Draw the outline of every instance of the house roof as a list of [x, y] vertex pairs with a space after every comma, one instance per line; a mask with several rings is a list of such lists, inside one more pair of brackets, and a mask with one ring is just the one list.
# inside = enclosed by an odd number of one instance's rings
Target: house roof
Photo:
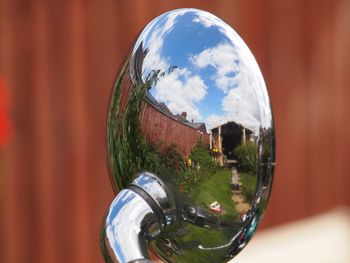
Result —
[[223, 127], [231, 125], [233, 125], [237, 127], [240, 127], [241, 129], [245, 128], [247, 133], [251, 133], [250, 134], [254, 132], [252, 131], [248, 128], [247, 128], [240, 124], [238, 124], [232, 121], [228, 121], [230, 122], [227, 122], [221, 125], [219, 125], [211, 129], [211, 131], [213, 131], [219, 129], [217, 128], [221, 126]]
[[195, 122], [191, 121], [191, 122], [189, 121], [180, 114], [176, 114], [175, 116], [177, 119], [179, 121], [193, 128], [198, 129], [202, 126], [204, 125], [204, 129], [205, 127], [205, 123], [203, 122]]
[[156, 108], [168, 116], [174, 118], [178, 121], [195, 129], [199, 129], [202, 125], [204, 125], [204, 129], [206, 127], [204, 122], [191, 122], [179, 114], [174, 115], [166, 105], [165, 103], [161, 102], [157, 102], [155, 98], [153, 97], [151, 93], [147, 91], [146, 94], [147, 101], [153, 105]]
[[180, 114], [176, 114], [175, 116], [177, 120], [178, 120], [184, 123], [188, 124], [190, 122]]
[[203, 125], [205, 125], [205, 123], [201, 122], [188, 122], [185, 124], [187, 124], [192, 127], [196, 129], [198, 129]]
[[163, 103], [157, 103], [156, 107], [163, 112], [167, 113], [168, 114], [173, 115], [169, 108], [167, 107], [165, 103], [161, 102]]

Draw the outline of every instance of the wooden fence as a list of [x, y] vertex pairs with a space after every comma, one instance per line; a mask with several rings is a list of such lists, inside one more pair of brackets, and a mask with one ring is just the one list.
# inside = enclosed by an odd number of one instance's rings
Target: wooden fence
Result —
[[164, 142], [167, 144], [173, 143], [177, 145], [180, 151], [184, 156], [188, 156], [193, 148], [201, 139], [205, 144], [209, 144], [209, 135], [178, 121], [171, 117], [165, 114], [159, 110], [151, 104], [145, 102], [140, 118], [141, 120], [141, 129], [143, 133], [151, 143]]
[[[141, 132], [140, 136], [145, 136], [149, 143], [164, 143], [164, 145], [176, 144], [180, 152], [184, 157], [189, 155], [191, 151], [199, 141], [201, 141], [209, 146], [209, 134], [200, 131], [186, 124], [179, 121], [168, 113], [165, 113], [147, 100], [145, 98], [142, 102], [141, 111], [139, 116]], [[133, 88], [129, 66], [127, 66], [125, 74], [122, 81], [122, 89], [120, 93], [119, 104], [119, 118], [123, 118], [124, 113], [126, 108]]]

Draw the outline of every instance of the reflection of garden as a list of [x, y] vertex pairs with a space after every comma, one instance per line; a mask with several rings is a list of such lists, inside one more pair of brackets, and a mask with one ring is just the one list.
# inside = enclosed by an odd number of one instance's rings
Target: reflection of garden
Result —
[[[186, 221], [180, 222], [187, 231], [183, 236], [171, 237], [172, 231], [171, 226], [153, 242], [154, 248], [161, 251], [160, 253], [174, 259], [177, 262], [215, 262], [221, 256], [226, 254], [228, 248], [220, 248], [212, 250], [205, 250], [200, 259], [195, 252], [199, 245], [207, 248], [219, 246], [229, 243], [231, 239], [237, 232], [242, 223], [241, 210], [237, 209], [237, 203], [233, 196], [238, 195], [233, 189], [233, 170], [224, 159], [224, 152], [214, 147], [210, 148], [209, 144], [199, 140], [188, 154], [181, 151], [179, 145], [170, 140], [163, 140], [158, 137], [152, 139], [157, 142], [152, 144], [146, 134], [140, 131], [140, 115], [144, 103], [148, 103], [145, 97], [148, 89], [158, 78], [159, 72], [152, 73], [145, 83], [139, 83], [133, 86], [129, 96], [125, 96], [123, 88], [127, 82], [128, 71], [125, 69], [116, 83], [110, 111], [108, 129], [108, 146], [112, 175], [120, 190], [132, 181], [134, 175], [143, 170], [149, 171], [158, 175], [167, 182], [172, 182], [190, 201], [192, 205], [202, 208], [219, 220], [223, 225], [227, 222], [231, 223], [236, 227], [209, 227], [199, 226]], [[237, 161], [237, 172], [239, 179], [239, 195], [243, 196], [244, 202], [251, 205], [256, 193], [258, 166], [258, 148], [256, 144], [248, 140], [236, 139], [242, 143], [232, 148], [225, 144], [226, 150], [231, 149], [233, 158]], [[215, 202], [221, 205], [218, 212], [213, 212], [209, 206]], [[174, 242], [172, 245], [168, 242]]]
[[[148, 153], [142, 156], [143, 164], [142, 169], [148, 170], [156, 173], [174, 183], [180, 191], [186, 194], [194, 204], [205, 208], [209, 213], [211, 204], [215, 202], [219, 203], [221, 208], [216, 214], [219, 218], [229, 221], [236, 221], [240, 213], [236, 208], [237, 203], [234, 200], [235, 193], [232, 189], [232, 168], [219, 165], [213, 157], [208, 145], [204, 145], [200, 140], [188, 157], [183, 157], [176, 144], [166, 144], [164, 141], [157, 144], [149, 144], [146, 139], [142, 139], [138, 146], [141, 153]], [[240, 181], [240, 194], [244, 196], [244, 200], [249, 204], [252, 202], [256, 192], [257, 176], [254, 172], [257, 167], [249, 165], [250, 162], [243, 162], [243, 158], [249, 158], [241, 156], [242, 165], [238, 166]], [[247, 154], [245, 150], [238, 149], [245, 155]], [[250, 149], [251, 145], [246, 147]]]
[[[220, 245], [228, 243], [235, 234], [237, 230], [210, 229], [187, 224], [184, 228], [186, 235], [179, 237], [172, 237], [171, 233], [168, 235], [153, 242], [153, 249], [157, 251], [157, 254], [167, 258], [169, 262], [180, 262], [203, 263], [210, 263], [224, 260], [223, 257], [227, 252], [227, 248], [207, 249], [201, 249], [202, 248], [214, 248]], [[201, 250], [201, 254], [197, 252]], [[198, 248], [200, 244], [201, 248]]]
[[223, 219], [231, 221], [235, 219], [238, 214], [237, 210], [235, 208], [235, 203], [232, 199], [231, 186], [230, 184], [231, 180], [231, 171], [227, 168], [223, 168], [216, 172], [215, 172], [209, 177], [205, 179], [200, 182], [195, 186], [191, 190], [190, 194], [191, 198], [195, 204], [203, 206], [203, 204], [208, 207], [208, 205], [216, 201], [220, 204], [222, 210], [219, 215]]
[[[179, 190], [187, 194], [196, 205], [208, 207], [214, 202], [218, 202], [223, 210], [217, 216], [227, 219], [234, 220], [239, 213], [235, 208], [235, 203], [232, 199], [232, 191], [231, 169], [219, 162], [218, 157], [221, 153], [214, 148], [210, 150], [206, 143], [199, 141], [188, 156], [183, 156], [178, 145], [172, 142], [160, 141], [152, 144], [140, 131], [139, 115], [146, 90], [157, 78], [157, 74], [152, 75], [144, 84], [136, 85], [129, 97], [127, 104], [123, 106], [120, 100], [125, 70], [117, 82], [113, 97], [109, 119], [108, 135], [111, 166], [116, 183], [120, 189], [124, 187], [130, 183], [134, 175], [143, 170], [147, 170], [166, 178], [173, 182]], [[255, 144], [247, 142], [236, 147], [233, 152], [238, 162], [238, 170], [242, 186], [242, 191], [247, 202], [251, 202], [255, 193], [257, 169], [257, 148]]]
[[[237, 234], [239, 228], [248, 223], [249, 216], [256, 208], [261, 211], [265, 208], [268, 191], [258, 185], [268, 185], [269, 178], [266, 166], [259, 166], [259, 161], [267, 164], [274, 160], [270, 160], [270, 145], [274, 135], [273, 131], [260, 129], [259, 140], [257, 135], [232, 120], [208, 131], [205, 127], [203, 131], [191, 126], [195, 123], [186, 120], [186, 116], [181, 120], [169, 111], [165, 112], [154, 106], [166, 105], [162, 102], [158, 103], [151, 95], [150, 91], [161, 77], [171, 72], [152, 71], [144, 82], [140, 81], [132, 82], [130, 78], [130, 65], [126, 64], [115, 85], [108, 123], [108, 149], [113, 179], [120, 189], [126, 187], [137, 173], [146, 170], [158, 175], [166, 182], [172, 182], [185, 196], [184, 200], [189, 201], [191, 206], [198, 207], [208, 214], [218, 220], [218, 225], [202, 224], [189, 220], [183, 212], [176, 224], [181, 224], [186, 233], [180, 236], [172, 236], [176, 228], [170, 224], [152, 243], [156, 250], [177, 262], [217, 262], [221, 256], [227, 254], [227, 247], [210, 250], [204, 250], [199, 258], [196, 252], [200, 246], [207, 248], [214, 248], [225, 244], [229, 244], [233, 236]], [[164, 129], [165, 125], [153, 126], [166, 135], [171, 134], [175, 131], [177, 140], [173, 140], [170, 136], [160, 136], [160, 133], [148, 132], [150, 129], [142, 129], [143, 114], [145, 105], [152, 106], [169, 119], [169, 122], [177, 122], [180, 128]], [[183, 131], [190, 128], [194, 131], [194, 139], [191, 144], [187, 143], [189, 136]], [[202, 137], [200, 131], [209, 138], [206, 143], [196, 139]], [[214, 212], [211, 206], [214, 202], [219, 204], [219, 209]], [[256, 197], [257, 190], [265, 194], [261, 199]], [[189, 146], [184, 150], [183, 144]]]
[[[149, 87], [155, 84], [160, 76], [160, 72], [151, 72], [144, 83], [138, 83], [133, 86], [129, 96], [125, 96], [124, 92], [130, 84], [128, 77], [128, 66], [127, 64], [115, 85], [110, 111], [108, 127], [108, 143], [109, 155], [113, 177], [120, 189], [124, 187], [130, 183], [134, 175], [143, 170], [147, 170], [155, 173], [174, 182], [180, 190], [186, 193], [196, 201], [208, 206], [210, 201], [218, 201], [224, 210], [223, 216], [227, 217], [236, 215], [236, 211], [230, 209], [232, 194], [230, 190], [231, 184], [231, 172], [218, 157], [224, 155], [214, 147], [210, 150], [208, 145], [200, 140], [187, 157], [182, 155], [178, 145], [170, 141], [160, 141], [150, 144], [145, 135], [141, 133], [139, 115], [142, 109], [142, 104], [145, 100], [145, 95]], [[258, 168], [257, 147], [255, 143], [249, 141], [245, 135], [240, 137], [242, 143], [231, 150], [238, 163], [237, 170], [240, 176], [244, 194], [249, 202], [253, 199], [256, 185], [244, 187], [247, 185], [253, 185], [256, 178]], [[128, 97], [127, 103], [122, 102], [124, 97]], [[232, 126], [233, 122], [226, 126], [227, 130]], [[209, 194], [197, 195], [202, 192], [207, 192]]]

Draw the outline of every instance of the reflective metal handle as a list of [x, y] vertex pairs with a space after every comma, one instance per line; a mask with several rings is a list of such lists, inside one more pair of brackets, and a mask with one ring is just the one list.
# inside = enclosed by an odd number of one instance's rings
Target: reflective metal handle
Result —
[[146, 172], [139, 174], [128, 188], [121, 191], [113, 201], [108, 210], [105, 220], [102, 235], [102, 245], [106, 262], [113, 262], [125, 263], [136, 262], [150, 262], [147, 252], [147, 242], [155, 238], [164, 227], [172, 222], [171, 218], [174, 211], [175, 205], [171, 196], [165, 185], [156, 175]]
[[103, 245], [107, 254], [105, 255], [107, 262], [117, 262], [124, 263], [142, 259], [143, 260], [147, 259], [146, 232], [145, 227], [149, 218], [155, 217], [151, 208], [143, 198], [132, 190], [126, 189], [128, 190], [122, 190], [114, 200], [110, 207], [105, 220], [105, 231], [103, 235], [104, 236]]

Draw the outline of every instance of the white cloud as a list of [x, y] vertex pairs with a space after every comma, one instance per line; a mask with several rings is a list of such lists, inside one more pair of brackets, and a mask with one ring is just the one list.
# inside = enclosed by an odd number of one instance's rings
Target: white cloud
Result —
[[[225, 95], [221, 102], [223, 114], [221, 116], [214, 114], [207, 116], [206, 121], [208, 128], [212, 128], [229, 121], [234, 121], [257, 133], [260, 127], [269, 127], [271, 120], [271, 115], [269, 103], [265, 85], [259, 69], [253, 56], [243, 42], [240, 45], [240, 49], [236, 49], [233, 45], [226, 43], [221, 43], [214, 47], [207, 49], [196, 55], [191, 57], [192, 62], [200, 69], [210, 66], [214, 67], [215, 73], [212, 79], [218, 89], [224, 92]], [[239, 55], [237, 50], [240, 50]]]
[[164, 41], [169, 33], [173, 30], [176, 20], [180, 16], [187, 12], [185, 9], [179, 9], [167, 15], [164, 22], [160, 24], [160, 20], [155, 20], [150, 23], [141, 34], [140, 39], [146, 39], [142, 35], [147, 36], [144, 46], [149, 48], [149, 50], [143, 61], [143, 76], [145, 79], [152, 70], [160, 70], [160, 73], [166, 73], [165, 75], [160, 77], [154, 89], [154, 97], [159, 102], [164, 102], [174, 115], [183, 112], [187, 112], [187, 119], [200, 120], [201, 118], [200, 112], [196, 104], [204, 98], [207, 92], [207, 88], [200, 76], [194, 74], [186, 69], [176, 68], [168, 74], [168, 71], [172, 65], [168, 59], [161, 55]]
[[[178, 68], [160, 78], [157, 84], [153, 89], [155, 98], [160, 102], [164, 102], [174, 114], [186, 111], [189, 119], [199, 121], [204, 117], [207, 127], [211, 128], [230, 121], [238, 123], [257, 133], [260, 127], [269, 127], [271, 123], [271, 112], [266, 87], [259, 68], [250, 50], [236, 32], [229, 26], [221, 20], [205, 12], [201, 12], [201, 16], [193, 18], [193, 22], [200, 23], [205, 27], [217, 26], [218, 30], [223, 34], [223, 41], [217, 45], [189, 57], [189, 61], [196, 69], [192, 71], [188, 69]], [[173, 30], [176, 19], [186, 11], [181, 9], [176, 12], [168, 15], [161, 27], [159, 21], [152, 21], [141, 34], [148, 35], [146, 39], [140, 36], [140, 38], [145, 40], [144, 46], [150, 48], [143, 62], [144, 78], [152, 70], [160, 70], [165, 73], [170, 68], [171, 64], [167, 58], [161, 55], [163, 45], [167, 35]], [[213, 67], [214, 73], [211, 79], [217, 89], [221, 90], [224, 95], [220, 105], [207, 105], [213, 109], [213, 113], [217, 112], [214, 107], [221, 107], [221, 115], [213, 114], [202, 116], [199, 107], [199, 102], [203, 100], [207, 93], [207, 88], [198, 72], [207, 67]]]
[[227, 116], [221, 116], [214, 114], [210, 114], [212, 115], [207, 116], [205, 120], [205, 123], [208, 130], [209, 130], [213, 128], [218, 127], [220, 125], [225, 124], [228, 120], [227, 121]]
[[196, 11], [198, 15], [192, 21], [192, 22], [199, 23], [206, 27], [209, 27], [217, 25], [219, 29], [221, 26], [222, 28], [223, 21], [217, 17], [207, 12], [203, 11]]
[[226, 93], [227, 93], [230, 88], [234, 88], [238, 83], [237, 74], [240, 69], [239, 66], [239, 59], [236, 50], [230, 45], [226, 43], [222, 43], [212, 48], [206, 49], [197, 55], [193, 56], [191, 59], [196, 66], [200, 68], [204, 68], [208, 66], [211, 66], [215, 68], [216, 72], [215, 76], [213, 78], [217, 87], [218, 88]]
[[205, 17], [200, 17], [199, 16], [195, 17], [192, 21], [193, 22], [202, 24], [205, 27], [210, 27], [214, 25], [213, 21], [209, 18]]
[[222, 101], [222, 107], [224, 112], [231, 115], [232, 120], [243, 125], [247, 128], [253, 131], [257, 131], [259, 129], [261, 121], [260, 111], [258, 103], [256, 94], [255, 94], [253, 89], [246, 85], [242, 82], [240, 87], [236, 89], [232, 89], [228, 92], [227, 96], [224, 97]]
[[145, 45], [149, 47], [149, 50], [143, 62], [144, 77], [147, 77], [147, 75], [150, 71], [155, 70], [161, 69], [162, 71], [166, 71], [170, 66], [168, 60], [164, 57], [161, 56], [162, 47], [163, 47], [164, 40], [169, 33], [173, 30], [175, 22], [177, 18], [185, 13], [185, 10], [180, 9], [167, 15], [166, 20], [162, 26], [158, 20], [157, 20], [150, 23], [140, 35], [139, 39], [143, 39], [143, 35], [147, 35], [152, 32], [150, 36]]
[[187, 112], [187, 119], [190, 120], [192, 119], [196, 121], [202, 119], [198, 108], [196, 104], [203, 99], [207, 93], [207, 88], [204, 83], [202, 79], [197, 75], [193, 75], [186, 69], [179, 69], [177, 68], [169, 74], [167, 74], [160, 78], [155, 88], [155, 97], [157, 101], [165, 102], [168, 107], [172, 112], [173, 114], [177, 114], [183, 112], [183, 111]]

